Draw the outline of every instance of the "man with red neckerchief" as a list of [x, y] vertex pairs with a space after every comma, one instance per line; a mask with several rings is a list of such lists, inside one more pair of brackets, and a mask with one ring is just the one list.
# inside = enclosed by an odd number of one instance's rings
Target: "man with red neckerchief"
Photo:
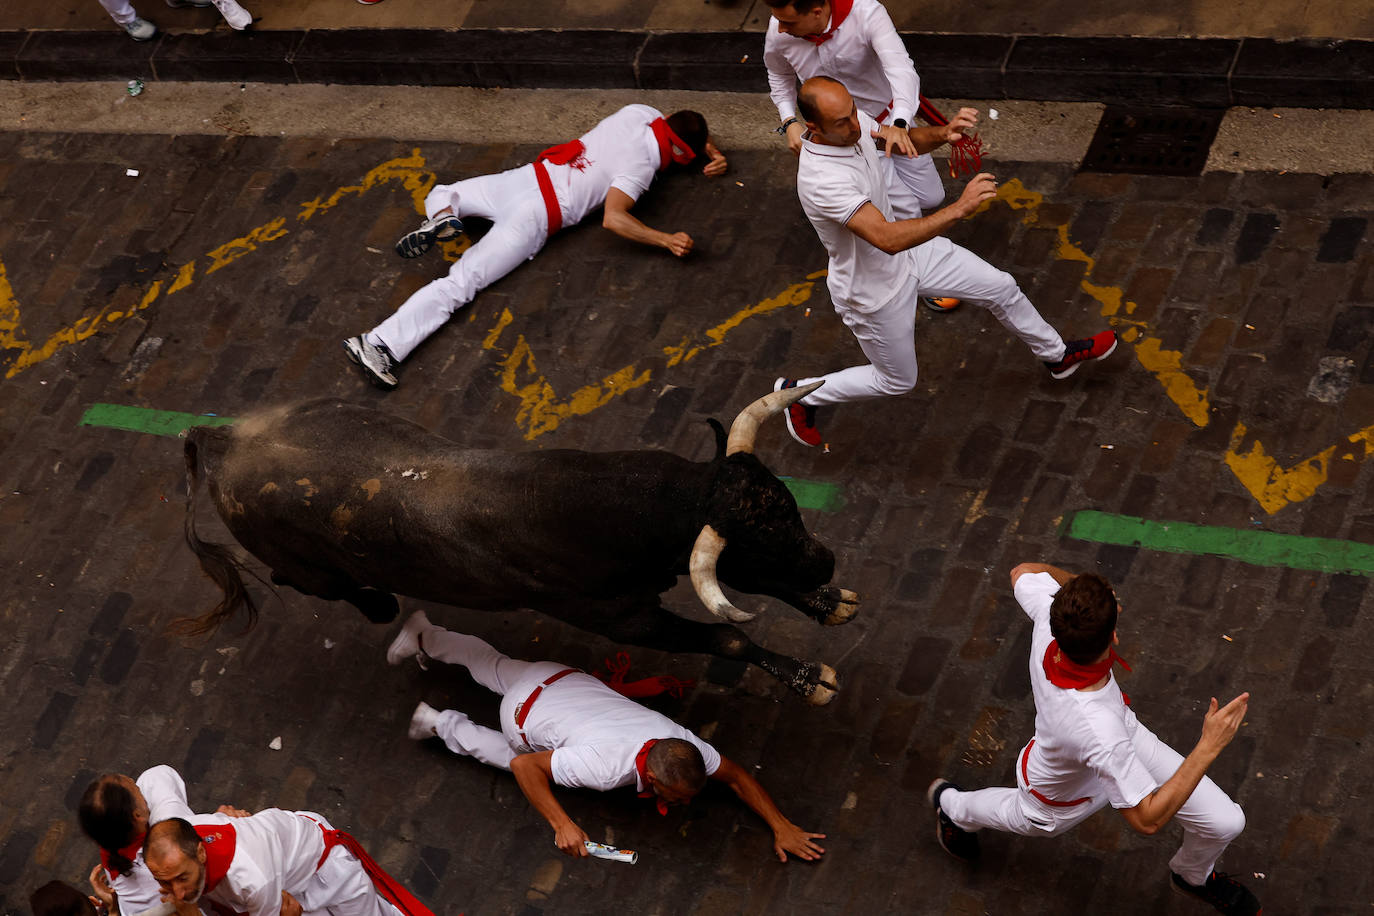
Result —
[[433, 187], [425, 199], [426, 220], [396, 243], [397, 253], [406, 258], [420, 257], [437, 242], [458, 237], [465, 217], [477, 217], [494, 222], [485, 236], [466, 250], [445, 276], [419, 289], [390, 317], [371, 330], [343, 342], [347, 355], [374, 385], [389, 390], [397, 385], [395, 370], [417, 346], [485, 288], [536, 255], [558, 229], [578, 223], [599, 206], [604, 208], [603, 226], [625, 239], [665, 249], [679, 258], [693, 250], [693, 239], [685, 232], [668, 233], [646, 226], [630, 210], [658, 174], [672, 168], [699, 167], [708, 178], [724, 174], [728, 161], [712, 143], [705, 119], [695, 112], [683, 110], [666, 117], [649, 106], [635, 104], [619, 109], [578, 139], [545, 150], [533, 163], [500, 173]]
[[619, 693], [649, 694], [622, 684], [617, 690], [595, 677], [555, 662], [527, 662], [510, 658], [477, 637], [450, 631], [431, 623], [422, 610], [411, 615], [387, 651], [387, 661], [394, 666], [414, 657], [423, 667], [430, 660], [465, 666], [476, 682], [502, 696], [499, 731], [478, 725], [460, 710], [437, 710], [422, 701], [413, 712], [408, 736], [416, 741], [438, 736], [451, 751], [512, 772], [529, 802], [551, 824], [558, 848], [573, 857], [587, 856], [588, 835], [573, 821], [554, 796], [550, 784], [604, 791], [633, 785], [641, 797], [653, 798], [660, 814], [666, 814], [669, 805], [687, 804], [711, 778], [727, 785], [773, 829], [775, 855], [785, 862], [789, 853], [805, 860], [819, 859], [825, 850], [813, 841], [825, 835], [805, 832], [787, 819], [753, 776], [685, 727]]
[[1029, 665], [1036, 710], [1035, 736], [1017, 756], [1017, 787], [964, 791], [942, 777], [932, 783], [927, 794], [936, 812], [938, 841], [951, 855], [970, 860], [978, 855], [977, 829], [990, 828], [1027, 836], [1049, 836], [1065, 832], [1108, 805], [1119, 810], [1134, 831], [1151, 836], [1176, 817], [1183, 826], [1184, 842], [1170, 862], [1172, 886], [1231, 916], [1258, 916], [1261, 907], [1252, 893], [1233, 878], [1215, 871], [1216, 861], [1245, 826], [1244, 812], [1204, 773], [1235, 735], [1247, 712], [1249, 693], [1243, 693], [1221, 709], [1212, 697], [1199, 741], [1185, 759], [1138, 721], [1112, 673], [1113, 663], [1125, 664], [1114, 650], [1119, 603], [1106, 580], [1094, 574], [1075, 575], [1048, 564], [1025, 563], [1011, 571], [1015, 597], [1034, 624]]

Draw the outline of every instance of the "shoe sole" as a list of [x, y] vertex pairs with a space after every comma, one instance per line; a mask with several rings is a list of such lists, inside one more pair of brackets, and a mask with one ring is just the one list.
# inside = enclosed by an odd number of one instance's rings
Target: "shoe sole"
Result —
[[955, 300], [953, 305], [947, 306], [942, 306], [937, 304], [931, 299], [927, 297], [921, 297], [921, 302], [931, 311], [938, 313], [948, 313], [954, 311], [962, 304], [961, 300]]
[[1119, 337], [1115, 337], [1110, 348], [1100, 355], [1086, 360], [1082, 360], [1074, 364], [1061, 374], [1057, 374], [1051, 370], [1052, 379], [1060, 380], [1067, 378], [1074, 374], [1080, 366], [1086, 363], [1099, 361], [1108, 357], [1114, 352], [1120, 341]]
[[397, 382], [389, 383], [373, 372], [362, 359], [361, 354], [355, 352], [350, 340], [345, 340], [344, 347], [347, 355], [351, 362], [358, 366], [367, 380], [375, 386], [383, 390], [392, 390], [397, 386]]
[[[1185, 898], [1211, 906], [1215, 909], [1217, 908], [1210, 901], [1199, 895], [1189, 891], [1180, 886], [1171, 877], [1168, 883], [1173, 892]], [[1262, 907], [1255, 912], [1255, 916], [1262, 916]]]
[[406, 234], [396, 243], [395, 248], [398, 255], [405, 259], [411, 259], [419, 257], [428, 252], [434, 245], [437, 235], [437, 229], [418, 229]]

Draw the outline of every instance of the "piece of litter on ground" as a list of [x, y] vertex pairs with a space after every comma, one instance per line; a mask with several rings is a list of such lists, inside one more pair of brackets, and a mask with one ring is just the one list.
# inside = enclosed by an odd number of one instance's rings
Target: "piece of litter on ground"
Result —
[[744, 183], [741, 181], [736, 181], [735, 184], [739, 187], [744, 187]]
[[804, 317], [810, 317], [811, 312], [811, 308], [807, 306], [804, 313]]
[[999, 117], [999, 111], [993, 107], [988, 110], [988, 116], [990, 120], [997, 120]]
[[371, 246], [367, 246], [367, 250], [372, 253], [379, 254], [384, 253], [379, 249], [375, 248]]
[[1229, 642], [1234, 642], [1233, 638], [1223, 633], [1220, 637]]
[[1253, 872], [1253, 876], [1258, 879], [1265, 879], [1266, 876], [1265, 873], [1259, 872]]
[[281, 750], [283, 745], [281, 737], [277, 736], [269, 743], [268, 747], [273, 750]]
[[1115, 446], [1111, 444], [1101, 444], [1099, 449], [1108, 450], [1114, 450]]
[[1244, 327], [1249, 330], [1255, 330], [1255, 326], [1254, 326], [1250, 324], [1245, 324]]
[[1264, 778], [1264, 774], [1260, 771], [1256, 771], [1256, 777], [1259, 778]]
[[336, 644], [332, 639], [324, 638], [323, 644], [325, 649], [332, 649]]
[[746, 54], [740, 59], [740, 64], [745, 63], [749, 60], [749, 56], [750, 55]]
[[131, 177], [138, 177], [140, 173], [138, 169], [128, 168], [126, 171], [126, 176]]
[[825, 443], [823, 447], [823, 454], [830, 454], [830, 449], [828, 443]]

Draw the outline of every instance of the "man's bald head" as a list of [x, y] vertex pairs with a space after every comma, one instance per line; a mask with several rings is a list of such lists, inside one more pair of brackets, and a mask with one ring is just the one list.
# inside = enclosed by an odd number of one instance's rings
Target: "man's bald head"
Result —
[[172, 818], [155, 824], [149, 829], [143, 850], [145, 863], [164, 894], [169, 894], [184, 902], [195, 902], [203, 891], [205, 880], [204, 864], [207, 856], [201, 837], [190, 823], [180, 818]]
[[848, 145], [858, 142], [859, 136], [857, 113], [853, 99], [844, 84], [830, 77], [816, 76], [805, 81], [798, 91], [798, 109], [815, 139], [828, 145]]

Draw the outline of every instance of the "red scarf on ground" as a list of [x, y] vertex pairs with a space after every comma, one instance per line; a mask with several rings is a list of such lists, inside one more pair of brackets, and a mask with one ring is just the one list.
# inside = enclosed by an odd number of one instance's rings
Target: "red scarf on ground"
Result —
[[814, 36], [797, 36], [818, 46], [829, 40], [851, 12], [853, 0], [830, 0], [831, 12], [830, 29], [822, 34]]
[[647, 769], [647, 757], [649, 752], [659, 739], [650, 739], [645, 743], [637, 754], [635, 760], [635, 764], [641, 784], [645, 786], [647, 790], [638, 793], [640, 798], [655, 798], [658, 812], [665, 817], [668, 812], [668, 805], [662, 798], [658, 798], [652, 789], [648, 788]]
[[[1119, 662], [1128, 672], [1132, 669], [1111, 647], [1107, 656], [1099, 661], [1088, 665], [1077, 664], [1060, 651], [1057, 640], [1052, 640], [1046, 650], [1042, 663], [1044, 672], [1048, 680], [1056, 686], [1066, 689], [1077, 689], [1095, 684], [1110, 672], [1113, 663]], [[1129, 700], [1123, 692], [1123, 698], [1129, 706]]]
[[316, 870], [322, 865], [334, 846], [341, 845], [355, 856], [378, 892], [406, 916], [435, 916], [431, 910], [415, 897], [373, 859], [353, 836], [341, 830], [327, 830], [320, 824], [324, 837], [325, 849]]

